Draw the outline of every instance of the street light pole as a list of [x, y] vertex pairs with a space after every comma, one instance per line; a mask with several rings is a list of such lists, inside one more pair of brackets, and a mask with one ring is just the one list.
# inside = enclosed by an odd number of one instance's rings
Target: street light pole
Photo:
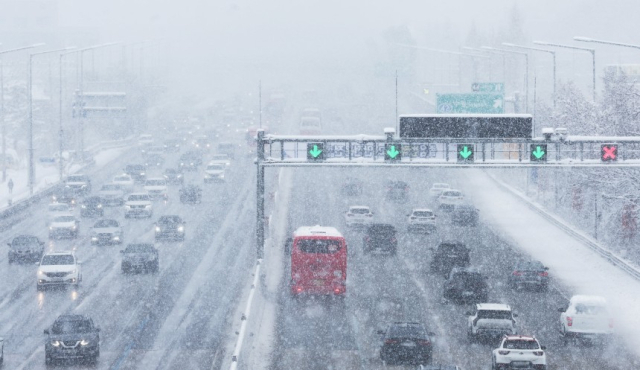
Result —
[[[508, 43], [502, 43], [502, 45], [509, 47], [522, 49], [543, 52], [552, 54], [553, 64], [553, 104], [554, 110], [556, 107], [556, 81], [557, 83], [556, 76], [556, 52], [552, 50], [531, 47], [519, 45]], [[534, 109], [535, 111], [535, 106]]]
[[492, 50], [474, 48], [466, 46], [462, 46], [462, 49], [479, 52], [485, 52], [491, 54], [498, 55], [502, 57], [502, 66], [503, 76], [502, 80], [503, 84], [506, 84], [506, 58], [505, 53], [492, 51]]
[[595, 49], [578, 47], [573, 46], [547, 42], [541, 41], [534, 41], [533, 43], [538, 45], [542, 45], [569, 49], [585, 51], [590, 52], [592, 57], [592, 77], [593, 97], [593, 101], [596, 102], [596, 62]]
[[498, 52], [508, 53], [513, 54], [521, 55], [525, 57], [525, 110], [528, 114], [529, 111], [528, 109], [529, 91], [529, 57], [528, 53], [520, 52], [506, 49], [502, 49], [485, 46], [481, 46], [482, 49], [491, 50]]
[[631, 48], [640, 49], [640, 45], [623, 43], [617, 42], [607, 41], [594, 39], [586, 37], [574, 37], [573, 39], [576, 41], [584, 42], [597, 43], [601, 44], [617, 46]]
[[33, 194], [35, 178], [34, 152], [33, 143], [33, 119], [32, 74], [32, 65], [33, 57], [35, 56], [66, 51], [71, 49], [74, 47], [68, 47], [59, 49], [36, 53], [29, 54], [28, 78], [27, 83], [28, 111], [28, 129], [29, 151], [29, 160], [28, 179], [30, 195]]
[[[0, 119], [2, 138], [2, 182], [6, 182], [6, 125], [5, 121], [4, 98], [3, 66], [1, 59], [0, 61]], [[8, 50], [0, 51], [0, 55], [29, 49], [44, 45], [44, 43], [40, 43], [22, 47], [16, 48]]]

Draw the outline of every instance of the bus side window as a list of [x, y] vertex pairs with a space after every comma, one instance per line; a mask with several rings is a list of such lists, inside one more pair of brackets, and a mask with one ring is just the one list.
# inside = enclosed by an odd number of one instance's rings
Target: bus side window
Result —
[[287, 238], [286, 242], [285, 243], [285, 254], [290, 255], [292, 251], [293, 243], [293, 238]]

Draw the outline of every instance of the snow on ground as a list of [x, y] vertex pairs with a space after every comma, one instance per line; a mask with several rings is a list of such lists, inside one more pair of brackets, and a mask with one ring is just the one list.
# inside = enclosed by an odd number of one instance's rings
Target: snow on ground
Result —
[[482, 170], [469, 170], [464, 174], [467, 179], [464, 191], [481, 211], [481, 218], [486, 224], [515, 245], [550, 268], [550, 275], [564, 286], [570, 295], [579, 294], [599, 295], [606, 298], [616, 320], [615, 326], [617, 331], [635, 353], [640, 354], [640, 283], [561, 230], [552, 223], [531, 209], [513, 194], [498, 187], [494, 181]]
[[[7, 169], [7, 182], [0, 184], [0, 210], [8, 208], [10, 198], [13, 203], [29, 197], [28, 174], [28, 168], [21, 168], [17, 169]], [[34, 193], [44, 189], [58, 182], [59, 180], [59, 170], [57, 164], [49, 165], [43, 165], [36, 162], [35, 167], [35, 176]], [[94, 156], [96, 166], [100, 167], [105, 165], [120, 155], [128, 148], [115, 148], [102, 150]], [[78, 164], [73, 164], [65, 169], [65, 173], [75, 173], [83, 167]], [[14, 182], [13, 194], [9, 194], [9, 189], [7, 184], [10, 179]]]

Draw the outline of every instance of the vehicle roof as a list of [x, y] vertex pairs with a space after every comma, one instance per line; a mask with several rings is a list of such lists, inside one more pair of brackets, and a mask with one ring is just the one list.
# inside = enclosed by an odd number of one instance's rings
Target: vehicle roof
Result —
[[348, 208], [353, 209], [369, 209], [371, 208], [367, 206], [353, 205], [355, 206], [351, 206]]
[[536, 339], [534, 336], [522, 335], [506, 335], [505, 334], [504, 339], [511, 340], [519, 340], [536, 341]]
[[505, 311], [511, 311], [511, 307], [510, 306], [506, 304], [490, 303], [480, 303], [475, 305], [478, 310], [486, 310]]
[[73, 177], [88, 177], [87, 175], [83, 174], [71, 174], [66, 178]]
[[165, 181], [165, 179], [160, 177], [150, 177], [152, 178], [147, 178], [146, 181], [153, 181], [160, 180]]
[[606, 305], [606, 299], [600, 296], [584, 295], [575, 295], [571, 297], [570, 302], [573, 304], [581, 303], [584, 304], [605, 305]]
[[128, 194], [129, 198], [131, 196], [139, 196], [143, 195], [148, 196], [150, 195], [146, 192], [135, 192], [137, 193], [132, 193]]
[[450, 185], [451, 184], [441, 182], [439, 183], [434, 183], [433, 182], [432, 187], [436, 187], [436, 186], [440, 187], [441, 186], [447, 186], [449, 189]]
[[415, 208], [411, 211], [414, 212], [430, 212], [434, 213], [433, 212], [431, 209], [427, 208]]
[[84, 315], [76, 314], [64, 314], [59, 316], [56, 320], [57, 321], [79, 321], [90, 320], [90, 318]]
[[178, 215], [164, 215], [159, 218], [159, 222], [161, 220], [172, 220], [170, 221], [178, 220], [182, 220], [180, 216]]
[[294, 237], [313, 237], [317, 236], [336, 237], [343, 237], [343, 235], [334, 227], [316, 225], [314, 226], [302, 226], [297, 229], [294, 233]]
[[457, 192], [461, 193], [463, 192], [457, 189], [452, 189], [450, 188], [445, 190], [444, 189], [443, 194], [446, 192]]
[[56, 255], [71, 255], [75, 256], [74, 252], [70, 251], [57, 251], [55, 252], [48, 252], [43, 255], [43, 256]]

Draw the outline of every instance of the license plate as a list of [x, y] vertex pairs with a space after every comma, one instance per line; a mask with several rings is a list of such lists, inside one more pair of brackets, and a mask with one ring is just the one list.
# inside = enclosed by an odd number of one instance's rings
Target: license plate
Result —
[[530, 363], [531, 362], [523, 361], [512, 361], [511, 364], [512, 367], [527, 368], [529, 367]]
[[403, 342], [401, 345], [404, 347], [416, 347], [416, 343], [412, 342]]
[[313, 285], [318, 286], [323, 286], [324, 284], [324, 280], [318, 279], [320, 280], [313, 280]]
[[473, 292], [465, 291], [461, 294], [464, 296], [472, 296], [474, 293]]

